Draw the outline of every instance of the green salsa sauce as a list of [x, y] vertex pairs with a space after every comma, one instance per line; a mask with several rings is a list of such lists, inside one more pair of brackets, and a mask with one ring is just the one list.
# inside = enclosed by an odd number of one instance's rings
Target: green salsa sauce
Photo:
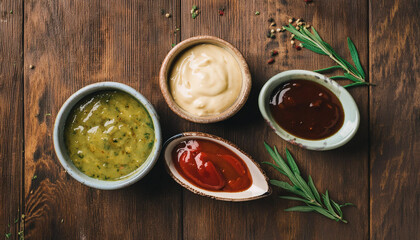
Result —
[[118, 180], [128, 175], [141, 166], [148, 157], [152, 150], [155, 140], [154, 128], [152, 120], [149, 114], [145, 108], [140, 102], [130, 95], [121, 91], [102, 91], [83, 98], [71, 111], [67, 120], [65, 128], [65, 143], [70, 157], [75, 166], [82, 172], [91, 177], [103, 180]]

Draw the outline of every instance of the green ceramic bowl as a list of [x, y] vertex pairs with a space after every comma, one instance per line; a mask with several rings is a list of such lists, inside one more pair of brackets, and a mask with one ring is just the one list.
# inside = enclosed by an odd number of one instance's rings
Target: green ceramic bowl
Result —
[[[360, 115], [356, 103], [350, 94], [336, 82], [323, 75], [311, 71], [301, 70], [290, 70], [278, 74], [269, 79], [260, 91], [258, 102], [261, 114], [273, 130], [283, 139], [291, 143], [307, 149], [321, 151], [335, 149], [345, 144], [356, 134], [360, 121]], [[276, 121], [273, 118], [269, 109], [269, 99], [273, 91], [281, 84], [294, 79], [300, 79], [315, 82], [329, 89], [333, 93], [335, 94], [342, 104], [345, 116], [343, 125], [336, 133], [329, 137], [319, 140], [309, 140], [300, 138], [291, 134], [278, 125]]]

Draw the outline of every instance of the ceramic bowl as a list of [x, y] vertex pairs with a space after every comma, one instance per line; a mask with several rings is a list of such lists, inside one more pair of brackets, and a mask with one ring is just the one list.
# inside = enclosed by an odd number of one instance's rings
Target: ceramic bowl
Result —
[[[158, 159], [162, 143], [161, 130], [157, 114], [150, 102], [142, 95], [134, 89], [124, 84], [113, 82], [102, 82], [86, 86], [79, 90], [67, 99], [58, 113], [55, 123], [53, 137], [55, 152], [61, 164], [67, 172], [68, 174], [81, 183], [90, 187], [106, 190], [119, 189], [130, 185], [136, 182], [142, 178], [151, 170]], [[87, 176], [83, 173], [74, 165], [69, 156], [64, 141], [64, 130], [67, 118], [73, 107], [82, 99], [88, 95], [102, 90], [117, 90], [125, 92], [129, 94], [142, 103], [148, 112], [154, 124], [155, 136], [155, 142], [151, 153], [144, 163], [137, 169], [124, 178], [118, 180], [112, 181], [101, 180]]]
[[[289, 142], [307, 149], [320, 151], [338, 148], [348, 142], [356, 133], [359, 126], [360, 118], [357, 106], [354, 100], [345, 88], [341, 87], [338, 83], [321, 74], [310, 71], [302, 70], [290, 70], [278, 74], [269, 79], [260, 91], [258, 103], [261, 114], [270, 126], [280, 137]], [[342, 127], [333, 135], [324, 139], [318, 140], [308, 140], [297, 137], [289, 133], [279, 126], [272, 116], [269, 107], [269, 99], [275, 89], [281, 84], [294, 79], [300, 79], [315, 82], [325, 87], [335, 94], [341, 103], [344, 111], [344, 121]]]
[[[245, 201], [257, 199], [265, 197], [271, 194], [271, 189], [268, 183], [268, 179], [264, 172], [256, 162], [247, 154], [232, 143], [222, 138], [209, 134], [198, 132], [184, 132], [176, 135], [167, 140], [164, 145], [163, 155], [164, 155], [166, 169], [172, 178], [178, 183], [185, 188], [196, 194], [212, 198], [217, 200], [232, 201]], [[250, 188], [240, 192], [231, 192], [211, 191], [200, 188], [192, 184], [179, 173], [174, 164], [171, 153], [176, 146], [183, 141], [189, 140], [191, 139], [199, 139], [212, 141], [221, 145], [230, 150], [243, 160], [247, 166], [250, 172], [252, 180], [252, 184]]]
[[[192, 122], [203, 123], [219, 122], [233, 116], [235, 114], [243, 107], [249, 95], [251, 87], [251, 75], [247, 63], [239, 50], [229, 43], [219, 38], [211, 36], [197, 36], [185, 40], [178, 44], [168, 53], [163, 62], [160, 71], [159, 77], [160, 87], [165, 100], [172, 111], [181, 117]], [[220, 114], [205, 116], [200, 116], [194, 115], [184, 110], [176, 104], [170, 92], [168, 82], [174, 60], [187, 49], [199, 44], [212, 44], [223, 48], [233, 55], [237, 61], [241, 70], [242, 76], [242, 89], [237, 99], [234, 104]]]

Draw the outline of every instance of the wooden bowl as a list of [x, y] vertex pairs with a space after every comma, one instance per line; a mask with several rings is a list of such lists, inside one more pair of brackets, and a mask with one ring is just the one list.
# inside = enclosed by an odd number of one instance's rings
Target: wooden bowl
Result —
[[[174, 113], [187, 120], [198, 123], [209, 123], [221, 121], [233, 116], [235, 114], [243, 107], [249, 95], [251, 87], [251, 75], [247, 63], [239, 50], [229, 43], [219, 38], [211, 36], [196, 36], [183, 41], [177, 45], [168, 53], [163, 62], [160, 70], [159, 79], [161, 91], [168, 105]], [[238, 62], [242, 75], [242, 88], [238, 97], [233, 104], [221, 113], [213, 115], [201, 116], [194, 115], [181, 108], [174, 100], [170, 92], [168, 82], [174, 60], [187, 49], [199, 44], [212, 44], [223, 48], [229, 52]]]

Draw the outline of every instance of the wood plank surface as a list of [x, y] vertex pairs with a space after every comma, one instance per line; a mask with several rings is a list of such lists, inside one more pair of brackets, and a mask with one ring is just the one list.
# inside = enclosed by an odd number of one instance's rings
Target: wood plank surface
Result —
[[370, 220], [371, 239], [419, 239], [420, 235], [420, 187], [420, 66], [419, 62], [420, 50], [418, 44], [420, 36], [419, 31], [420, 3], [416, 0], [402, 0], [400, 1], [375, 1], [371, 3], [370, 24], [370, 77], [376, 86], [371, 88], [371, 97], [370, 101], [371, 115], [370, 129], [371, 141], [371, 161], [370, 165], [371, 179], [370, 203], [371, 207]]
[[23, 64], [22, 58], [23, 54], [22, 43], [22, 15], [23, 11], [21, 1], [7, 0], [0, 2], [0, 123], [0, 206], [0, 237], [3, 238], [9, 235], [12, 239], [17, 239], [18, 233], [24, 228], [21, 224], [22, 195], [20, 190], [22, 185], [23, 148], [24, 144], [23, 127]]
[[[227, 0], [90, 0], [61, 1], [51, 0], [0, 0], [0, 192], [0, 234], [10, 234], [10, 239], [18, 239], [23, 231], [26, 239], [417, 239], [420, 234], [420, 162], [420, 67], [418, 61], [420, 51], [418, 46], [420, 7], [418, 0], [380, 1], [359, 0], [355, 1], [334, 0], [314, 1], [308, 5], [302, 0], [255, 0], [251, 1]], [[54, 121], [61, 106], [68, 97], [83, 86], [101, 81], [116, 81], [132, 86], [150, 100], [160, 116], [164, 140], [179, 132], [202, 131], [228, 139], [253, 156], [257, 162], [272, 161], [263, 146], [264, 141], [279, 148], [281, 154], [289, 147], [305, 177], [310, 174], [321, 191], [329, 190], [331, 198], [341, 203], [352, 202], [357, 206], [343, 208], [348, 224], [334, 222], [316, 213], [285, 212], [284, 209], [300, 203], [277, 198], [289, 194], [274, 187], [273, 195], [263, 199], [240, 203], [218, 201], [196, 195], [176, 184], [165, 171], [162, 158], [144, 179], [130, 187], [114, 191], [95, 190], [79, 183], [66, 173], [55, 155], [52, 140]], [[345, 37], [351, 37], [358, 49], [362, 65], [374, 86], [349, 89], [358, 106], [361, 117], [360, 127], [354, 139], [340, 149], [324, 152], [308, 151], [284, 142], [265, 123], [258, 110], [257, 100], [260, 89], [271, 76], [289, 69], [312, 70], [330, 66], [334, 63], [327, 57], [305, 50], [292, 49], [288, 33], [276, 33], [275, 40], [265, 37], [270, 25], [267, 18], [273, 18], [279, 27], [292, 17], [302, 18], [315, 27], [324, 39], [341, 55], [351, 61]], [[196, 35], [213, 35], [230, 42], [241, 51], [249, 65], [253, 80], [252, 90], [246, 105], [235, 117], [219, 123], [196, 124], [180, 118], [169, 109], [160, 92], [158, 78], [161, 63], [173, 44]], [[270, 178], [287, 180], [265, 164], [264, 169]], [[280, 51], [272, 65], [266, 64], [272, 49]], [[196, 19], [192, 19], [190, 11], [194, 4], [202, 11]], [[224, 16], [219, 16], [219, 9], [224, 9]]]
[[[234, 142], [258, 161], [272, 161], [263, 146], [263, 140], [278, 147], [283, 154], [286, 146], [290, 149], [305, 174], [311, 174], [316, 184], [322, 191], [329, 190], [333, 198], [340, 202], [353, 202], [357, 207], [350, 207], [344, 210], [346, 218], [351, 222], [346, 225], [332, 221], [314, 213], [296, 213], [284, 212], [285, 208], [296, 205], [299, 203], [277, 199], [277, 195], [286, 193], [275, 189], [273, 195], [265, 199], [242, 203], [231, 203], [212, 200], [195, 195], [186, 190], [183, 191], [184, 239], [367, 239], [369, 235], [368, 222], [369, 209], [368, 200], [369, 196], [368, 159], [368, 89], [363, 87], [351, 90], [361, 112], [361, 125], [357, 135], [348, 145], [333, 151], [323, 152], [308, 151], [286, 143], [276, 135], [265, 123], [260, 115], [257, 104], [259, 90], [270, 77], [282, 71], [292, 69], [314, 69], [331, 66], [333, 61], [324, 56], [320, 56], [305, 50], [297, 51], [291, 47], [288, 33], [278, 34], [274, 40], [265, 37], [270, 24], [267, 20], [271, 17], [280, 25], [286, 23], [290, 17], [300, 17], [316, 27], [324, 38], [328, 42], [340, 53], [350, 59], [346, 41], [347, 36], [351, 37], [357, 46], [364, 66], [368, 63], [367, 56], [367, 1], [317, 1], [307, 6], [304, 1], [182, 1], [181, 10], [181, 32], [182, 40], [198, 35], [213, 35], [229, 41], [241, 51], [248, 62], [253, 79], [253, 86], [248, 102], [238, 115], [227, 121], [210, 125], [192, 124], [179, 120], [177, 128], [182, 129], [186, 126], [190, 129], [216, 134]], [[274, 64], [268, 66], [269, 50], [278, 49], [280, 53]], [[194, 4], [198, 6], [201, 12], [197, 19], [192, 19], [190, 9]], [[263, 166], [270, 178], [280, 178], [280, 175], [267, 166]], [[218, 12], [219, 8], [224, 8], [225, 16], [220, 16]], [[261, 15], [255, 15], [255, 11], [259, 11]]]
[[[66, 174], [55, 155], [52, 140], [52, 135], [55, 116], [66, 99], [80, 88], [94, 82], [109, 81], [121, 82], [133, 87], [146, 96], [157, 109], [164, 123], [170, 114], [160, 94], [158, 83], [158, 70], [164, 57], [171, 47], [174, 37], [171, 33], [174, 25], [173, 18], [168, 19], [161, 15], [160, 8], [173, 12], [173, 5], [171, 1], [106, 1], [102, 0], [84, 1], [27, 0], [25, 4], [24, 26], [25, 30], [25, 64], [36, 66], [33, 70], [25, 70], [25, 137], [27, 141], [25, 147], [25, 235], [31, 239], [180, 239], [181, 230], [181, 190], [172, 180], [159, 164], [140, 182], [130, 187], [115, 191], [100, 191], [82, 185]], [[170, 124], [161, 124], [166, 137], [174, 131]]]

